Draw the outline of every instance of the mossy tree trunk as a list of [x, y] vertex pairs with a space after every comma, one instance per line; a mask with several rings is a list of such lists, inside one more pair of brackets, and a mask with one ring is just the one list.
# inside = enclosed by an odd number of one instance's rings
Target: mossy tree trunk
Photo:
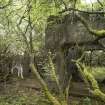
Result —
[[[59, 82], [56, 75], [55, 75], [55, 70], [53, 66], [52, 61], [50, 61], [51, 66], [52, 65], [52, 69], [54, 74], [53, 74], [56, 80], [58, 88], [59, 87], [60, 90], [59, 91], [61, 92], [59, 92], [60, 93], [59, 96], [60, 96], [60, 98], [58, 97], [53, 96], [52, 93], [49, 90], [47, 86], [47, 85], [44, 80], [41, 78], [40, 74], [38, 73], [37, 68], [35, 67], [35, 65], [34, 65], [34, 54], [32, 54], [31, 52], [30, 57], [31, 60], [30, 60], [30, 67], [34, 74], [35, 74], [36, 78], [37, 78], [43, 89], [45, 94], [46, 94], [47, 97], [53, 103], [53, 105], [67, 105], [67, 102], [64, 96], [64, 94], [62, 92], [59, 84]], [[50, 60], [51, 60], [51, 57]], [[61, 95], [61, 96], [60, 95]]]
[[[75, 62], [81, 75], [82, 76], [84, 81], [88, 87], [90, 92], [96, 97], [100, 99], [101, 101], [105, 102], [105, 95], [100, 89], [98, 85], [97, 81], [93, 75], [89, 72], [88, 71], [84, 64], [79, 61], [82, 59], [79, 59], [76, 61]], [[92, 86], [92, 90], [91, 88]]]
[[35, 67], [33, 63], [30, 63], [31, 70], [32, 70], [38, 80], [42, 87], [44, 91], [44, 92], [50, 101], [55, 105], [61, 105], [59, 101], [52, 95], [48, 89], [47, 85], [46, 84], [42, 78], [40, 76]]
[[86, 19], [82, 16], [78, 14], [76, 14], [77, 17], [80, 21], [86, 28], [91, 34], [99, 38], [104, 38], [105, 36], [105, 30], [104, 29], [100, 30], [94, 29], [88, 24], [88, 20], [87, 22]]

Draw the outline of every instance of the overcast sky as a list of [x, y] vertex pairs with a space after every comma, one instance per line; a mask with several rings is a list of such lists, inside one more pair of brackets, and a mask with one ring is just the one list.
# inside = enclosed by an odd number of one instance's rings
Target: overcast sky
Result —
[[93, 3], [98, 1], [96, 0], [82, 0], [83, 3], [87, 3], [88, 4]]

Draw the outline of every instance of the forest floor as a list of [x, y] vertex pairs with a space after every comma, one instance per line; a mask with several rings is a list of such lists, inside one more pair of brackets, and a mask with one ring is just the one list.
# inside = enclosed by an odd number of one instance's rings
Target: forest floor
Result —
[[[5, 101], [7, 103], [0, 102], [0, 105], [50, 105], [49, 102], [47, 102], [45, 97], [41, 89], [41, 87], [39, 83], [38, 83], [36, 79], [32, 78], [28, 79], [30, 78], [25, 79], [21, 80], [23, 79], [14, 78], [13, 80], [6, 83], [6, 82], [1, 83], [0, 86], [0, 96], [1, 100]], [[73, 82], [71, 87], [70, 94], [70, 105], [85, 105], [83, 104], [79, 104], [82, 103], [84, 101], [88, 100], [88, 102], [91, 96], [92, 99], [92, 105], [104, 105], [104, 103], [100, 102], [99, 101], [99, 100], [94, 99], [94, 98], [88, 91], [85, 84], [81, 82]], [[104, 88], [105, 90], [105, 87], [103, 87]], [[43, 97], [43, 101], [42, 99]], [[41, 102], [40, 100], [41, 98]]]

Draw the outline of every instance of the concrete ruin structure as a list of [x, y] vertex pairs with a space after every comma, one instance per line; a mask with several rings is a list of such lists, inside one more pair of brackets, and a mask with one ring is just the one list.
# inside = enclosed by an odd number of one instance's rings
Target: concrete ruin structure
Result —
[[[105, 38], [99, 40], [99, 43], [98, 43], [94, 41], [98, 38], [97, 37], [89, 33], [85, 26], [82, 23], [76, 16], [71, 13], [68, 14], [59, 16], [50, 16], [48, 19], [48, 24], [46, 30], [45, 42], [45, 46], [48, 52], [49, 50], [56, 55], [54, 61], [56, 65], [57, 70], [62, 72], [62, 74], [60, 75], [64, 75], [64, 71], [65, 67], [64, 62], [68, 63], [69, 64], [67, 60], [69, 60], [70, 64], [72, 65], [70, 60], [73, 59], [77, 59], [81, 56], [81, 52], [78, 49], [78, 48], [83, 49], [89, 53], [89, 52], [93, 52], [90, 54], [92, 55], [92, 59], [94, 59], [96, 66], [97, 64], [98, 60], [96, 56], [94, 56], [97, 52], [99, 56], [100, 55], [105, 55], [104, 51], [105, 43]], [[102, 14], [93, 14], [83, 13], [79, 13], [80, 15], [86, 19], [86, 20], [90, 25], [93, 29], [105, 29], [105, 16]], [[102, 56], [101, 59], [103, 61], [103, 65], [104, 67], [105, 60]], [[69, 67], [70, 70], [73, 67]], [[64, 76], [61, 76], [61, 77], [62, 78]], [[68, 69], [67, 67], [66, 69]], [[94, 63], [93, 64], [94, 66]]]

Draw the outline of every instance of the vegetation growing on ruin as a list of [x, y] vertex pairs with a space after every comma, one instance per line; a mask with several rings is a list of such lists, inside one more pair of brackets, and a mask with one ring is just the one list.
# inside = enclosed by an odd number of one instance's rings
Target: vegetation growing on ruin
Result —
[[[97, 17], [102, 17], [102, 21], [105, 14], [104, 7], [105, 9], [105, 0], [97, 0], [95, 3], [94, 0], [90, 0], [90, 3], [84, 3], [84, 0], [0, 0], [0, 80], [1, 84], [0, 91], [0, 95], [1, 105], [70, 105], [75, 105], [74, 102], [77, 105], [93, 105], [92, 100], [98, 104], [96, 105], [103, 105], [101, 103], [105, 104], [105, 91], [104, 82], [105, 78], [104, 73], [105, 75], [104, 63], [102, 62], [103, 66], [96, 64], [95, 67], [91, 64], [86, 66], [84, 60], [85, 45], [89, 45], [90, 49], [89, 47], [87, 54], [90, 57], [93, 50], [97, 50], [91, 46], [102, 46], [98, 49], [100, 53], [105, 51], [105, 43], [100, 42], [105, 39], [105, 31], [104, 26], [102, 29], [98, 29], [93, 27], [92, 22], [90, 25], [91, 20]], [[62, 29], [68, 30], [66, 26], [72, 25], [77, 25], [78, 22], [80, 26], [85, 27], [85, 28], [89, 35], [92, 35], [96, 38], [90, 42], [84, 43], [86, 44], [80, 47], [81, 43], [77, 43], [75, 39], [74, 43], [71, 45], [69, 42], [69, 37], [60, 29], [58, 30], [56, 29], [62, 26]], [[78, 83], [82, 83], [88, 91], [88, 95], [82, 95], [83, 99], [79, 101], [79, 99], [74, 101], [75, 93], [70, 94], [75, 82]], [[59, 36], [59, 42], [63, 38], [65, 39], [57, 44], [56, 45], [57, 49], [47, 48], [52, 42], [50, 39], [48, 40], [50, 43], [46, 46], [46, 37], [50, 37], [55, 40], [53, 42], [58, 42], [56, 37], [56, 32], [58, 32], [57, 36]], [[46, 33], [49, 26], [52, 30], [50, 33]], [[64, 36], [60, 36], [60, 32], [66, 35]], [[54, 29], [52, 27], [53, 25], [58, 27]], [[78, 98], [81, 98], [81, 94], [79, 94]], [[105, 57], [103, 53], [102, 55], [103, 59]], [[29, 91], [25, 93], [25, 89]], [[69, 70], [67, 67], [69, 63]], [[70, 51], [73, 52], [69, 55]], [[73, 21], [77, 21], [77, 24]], [[78, 75], [81, 77], [78, 79]], [[30, 83], [32, 79], [33, 83]], [[11, 90], [14, 90], [12, 94]], [[87, 57], [88, 61], [90, 59]], [[68, 59], [68, 64], [66, 63]], [[28, 78], [30, 80], [28, 83]], [[53, 33], [55, 36], [52, 36]], [[22, 90], [19, 88], [22, 87]], [[90, 18], [92, 14], [92, 18]], [[77, 55], [74, 53], [78, 53]], [[21, 92], [18, 94], [16, 93]], [[68, 55], [70, 59], [68, 57], [67, 59]], [[36, 94], [33, 93], [36, 92]]]

